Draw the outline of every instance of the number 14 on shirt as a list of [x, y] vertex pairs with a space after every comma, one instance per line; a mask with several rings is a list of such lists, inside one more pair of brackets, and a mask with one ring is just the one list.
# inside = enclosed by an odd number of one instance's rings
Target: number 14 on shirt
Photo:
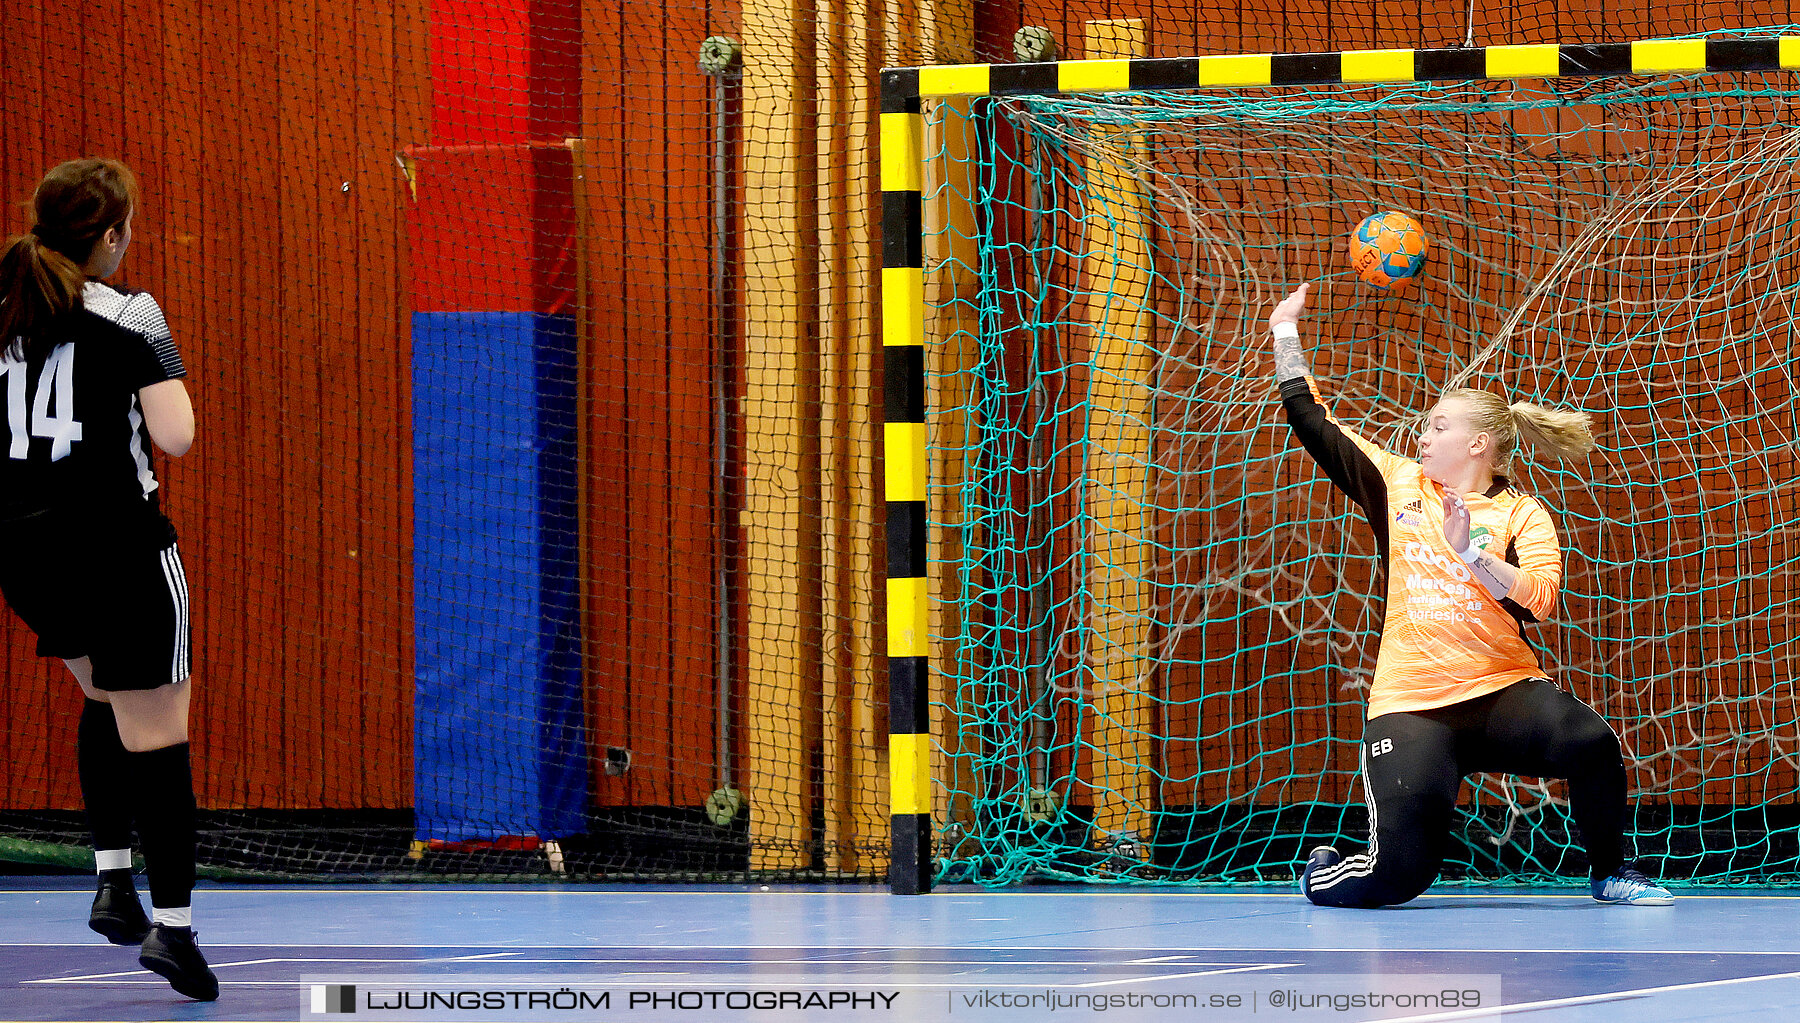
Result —
[[[9, 457], [22, 461], [28, 457], [30, 437], [34, 436], [52, 440], [50, 461], [57, 461], [69, 455], [73, 441], [82, 440], [82, 424], [73, 417], [74, 402], [73, 385], [74, 352], [70, 345], [60, 345], [51, 352], [40, 374], [30, 412], [30, 429], [27, 433], [27, 399], [29, 370], [26, 362], [0, 358], [0, 375], [6, 378], [7, 425], [11, 436]], [[49, 377], [50, 387], [43, 386], [44, 377]]]

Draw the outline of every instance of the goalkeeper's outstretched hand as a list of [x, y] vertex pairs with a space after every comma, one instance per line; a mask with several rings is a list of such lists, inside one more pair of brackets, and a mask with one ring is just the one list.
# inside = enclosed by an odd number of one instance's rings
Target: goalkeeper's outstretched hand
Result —
[[1307, 297], [1310, 287], [1310, 282], [1302, 284], [1276, 305], [1269, 318], [1269, 324], [1272, 329], [1282, 324], [1297, 324], [1304, 311]]

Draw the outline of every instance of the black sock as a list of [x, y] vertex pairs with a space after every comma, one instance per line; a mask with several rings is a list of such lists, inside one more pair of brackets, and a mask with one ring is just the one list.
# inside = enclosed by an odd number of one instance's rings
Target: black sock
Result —
[[140, 835], [148, 873], [152, 907], [156, 909], [181, 909], [189, 907], [195, 875], [196, 837], [196, 807], [188, 742], [148, 752], [129, 754], [132, 774], [136, 779], [140, 796], [138, 818]]
[[131, 843], [132, 817], [132, 775], [126, 759], [130, 756], [120, 739], [112, 707], [106, 703], [86, 698], [78, 725], [78, 775], [93, 845], [96, 851], [129, 850]]

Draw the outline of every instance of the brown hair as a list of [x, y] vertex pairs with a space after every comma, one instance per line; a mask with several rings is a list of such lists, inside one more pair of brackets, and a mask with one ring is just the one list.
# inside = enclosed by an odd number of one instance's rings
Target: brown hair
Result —
[[1522, 437], [1535, 452], [1563, 459], [1587, 454], [1596, 447], [1589, 415], [1580, 411], [1552, 409], [1526, 402], [1506, 403], [1504, 399], [1489, 392], [1468, 388], [1456, 388], [1444, 394], [1443, 399], [1458, 399], [1466, 404], [1471, 425], [1476, 432], [1487, 432], [1495, 441], [1495, 471], [1506, 472]]
[[0, 255], [0, 336], [10, 357], [20, 358], [49, 343], [47, 331], [51, 323], [81, 306], [86, 277], [83, 267], [108, 229], [122, 230], [138, 200], [138, 185], [134, 174], [118, 160], [91, 158], [64, 162], [53, 168], [37, 186], [32, 201], [35, 223], [28, 233], [9, 239]]

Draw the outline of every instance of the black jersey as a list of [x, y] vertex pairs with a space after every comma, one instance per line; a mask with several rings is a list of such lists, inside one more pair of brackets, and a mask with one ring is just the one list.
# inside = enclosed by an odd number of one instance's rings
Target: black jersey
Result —
[[122, 291], [96, 282], [86, 286], [83, 307], [56, 324], [54, 346], [22, 361], [0, 353], [0, 399], [6, 411], [0, 418], [0, 524], [78, 525], [94, 542], [117, 541], [165, 546], [174, 536], [156, 503], [157, 481], [151, 466], [152, 444], [138, 399], [139, 389], [186, 374], [159, 307], [148, 294]]

